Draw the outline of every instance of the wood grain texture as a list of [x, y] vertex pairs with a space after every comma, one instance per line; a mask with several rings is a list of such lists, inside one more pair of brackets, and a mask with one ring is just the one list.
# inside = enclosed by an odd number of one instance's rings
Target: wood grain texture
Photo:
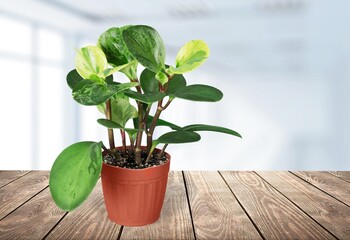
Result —
[[338, 178], [338, 177], [332, 175], [328, 173], [323, 172], [309, 171], [305, 171], [301, 172], [299, 171], [297, 172], [292, 172], [296, 175], [315, 186], [324, 191], [343, 202], [349, 206], [350, 206], [350, 183]]
[[262, 239], [252, 223], [242, 209], [232, 193], [218, 172], [185, 172], [185, 176], [186, 180], [193, 219], [197, 239]]
[[50, 193], [48, 187], [45, 190], [41, 192], [29, 201], [4, 218], [0, 223], [0, 239], [42, 239], [55, 225], [62, 217], [66, 213], [59, 209], [52, 201]]
[[105, 207], [103, 197], [101, 181], [100, 179], [97, 184], [92, 193], [84, 203], [76, 209], [68, 213], [59, 224], [49, 234], [46, 239], [113, 239], [117, 239], [119, 232], [120, 228], [121, 227], [109, 221]]
[[222, 172], [223, 176], [236, 196], [261, 232], [266, 239], [335, 239], [335, 238], [294, 205], [287, 199], [266, 183], [266, 182], [253, 172]]
[[194, 239], [194, 236], [187, 199], [185, 187], [183, 179], [182, 172], [178, 171], [171, 171], [169, 174], [168, 184], [165, 198], [160, 218], [156, 223], [142, 227], [124, 227], [121, 237], [121, 239]]
[[331, 171], [328, 173], [330, 173], [348, 182], [350, 182], [350, 171]]
[[272, 172], [258, 172], [257, 173], [290, 200], [334, 235], [340, 239], [348, 239], [350, 235], [350, 207], [347, 206], [328, 195], [316, 188], [310, 186], [309, 184], [288, 172]]
[[17, 179], [25, 174], [29, 172], [30, 171], [0, 171], [0, 188], [9, 183]]
[[41, 190], [48, 186], [48, 181], [49, 171], [34, 171], [29, 173], [15, 181], [14, 181], [0, 189], [0, 219], [1, 219], [36, 194]]

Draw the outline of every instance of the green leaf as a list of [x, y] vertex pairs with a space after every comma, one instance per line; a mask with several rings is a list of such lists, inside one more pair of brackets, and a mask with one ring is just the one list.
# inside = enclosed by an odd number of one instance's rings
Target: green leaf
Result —
[[203, 124], [192, 124], [194, 125], [189, 125], [182, 128], [182, 130], [187, 131], [210, 131], [224, 133], [228, 134], [242, 138], [242, 136], [237, 132], [233, 130], [226, 128], [218, 126], [209, 125]]
[[159, 91], [159, 87], [157, 79], [155, 77], [155, 73], [145, 68], [142, 72], [140, 76], [140, 83], [142, 90], [146, 93]]
[[144, 103], [150, 104], [158, 101], [165, 97], [165, 93], [159, 92], [150, 92], [142, 94], [129, 90], [127, 91], [125, 91], [125, 95], [126, 95], [129, 97]]
[[124, 41], [128, 49], [136, 60], [142, 65], [147, 68], [156, 73], [160, 72], [164, 68], [165, 58], [166, 56], [164, 44], [158, 32], [153, 28], [148, 26], [142, 25], [135, 25], [137, 26], [132, 26], [124, 30], [122, 33]]
[[114, 121], [123, 127], [125, 127], [126, 124], [128, 120], [138, 117], [138, 112], [134, 106], [130, 104], [128, 100], [121, 98], [117, 98], [111, 101], [112, 111], [112, 120]]
[[190, 85], [180, 89], [174, 93], [172, 94], [176, 97], [188, 100], [196, 101], [200, 101], [215, 102], [221, 100], [223, 96], [223, 93], [219, 90], [218, 89], [211, 86], [205, 85], [197, 84], [195, 85]]
[[162, 72], [158, 72], [155, 77], [156, 77], [156, 79], [160, 82], [163, 87], [164, 85], [164, 84], [168, 82], [168, 77]]
[[111, 129], [123, 129], [123, 126], [122, 126], [114, 121], [107, 119], [98, 119], [97, 122], [103, 126], [108, 128]]
[[194, 132], [188, 131], [184, 131], [180, 130], [178, 131], [174, 131], [166, 133], [161, 136], [156, 140], [155, 140], [157, 143], [170, 144], [186, 143], [199, 141], [201, 139], [200, 135]]
[[104, 53], [99, 47], [93, 46], [88, 46], [82, 48], [78, 50], [76, 55], [75, 62], [77, 72], [85, 79], [87, 79], [94, 80], [98, 82], [102, 82], [103, 81], [105, 77], [103, 73], [104, 70], [107, 69], [108, 65], [106, 57]]
[[103, 119], [98, 119], [97, 122], [101, 125], [110, 129], [121, 129], [125, 131], [130, 135], [133, 135], [139, 131], [142, 131], [142, 129], [125, 128], [120, 125], [114, 121], [113, 120]]
[[204, 41], [200, 40], [192, 40], [188, 42], [181, 48], [176, 57], [176, 68], [172, 67], [170, 67], [170, 71], [171, 73], [180, 74], [191, 71], [203, 64], [205, 62], [209, 55], [209, 49], [207, 45]]
[[120, 84], [115, 82], [108, 84], [103, 84], [97, 83], [91, 80], [85, 80], [76, 85], [73, 91], [73, 98], [80, 104], [89, 106], [92, 105], [98, 105], [105, 102], [110, 98], [117, 93], [138, 85], [138, 83], [126, 83]]
[[76, 70], [77, 69], [74, 69], [72, 70], [68, 73], [66, 78], [68, 86], [73, 90], [78, 83], [84, 80], [79, 74]]
[[127, 63], [129, 63], [134, 60], [134, 59], [126, 46], [122, 36], [122, 31], [130, 26], [126, 26], [121, 28], [114, 27], [109, 29], [103, 33], [101, 35], [99, 38], [98, 43], [100, 47], [106, 55], [108, 63], [109, 63], [113, 66], [118, 66], [123, 65]]
[[172, 95], [176, 92], [185, 87], [186, 87], [187, 84], [185, 79], [182, 74], [175, 74], [168, 83], [168, 86], [167, 95]]
[[49, 182], [50, 190], [53, 199], [59, 208], [67, 211], [71, 211], [80, 205], [89, 195], [91, 193], [99, 178], [102, 167], [102, 160], [101, 143], [91, 142], [80, 142], [72, 145], [63, 150], [54, 163], [51, 170]]
[[[174, 130], [178, 130], [182, 129], [182, 128], [174, 124], [164, 120], [160, 119], [158, 119], [156, 123], [156, 126], [165, 126], [169, 127]], [[150, 125], [153, 119], [153, 118], [154, 117], [149, 115], [147, 119], [147, 127], [150, 127]]]

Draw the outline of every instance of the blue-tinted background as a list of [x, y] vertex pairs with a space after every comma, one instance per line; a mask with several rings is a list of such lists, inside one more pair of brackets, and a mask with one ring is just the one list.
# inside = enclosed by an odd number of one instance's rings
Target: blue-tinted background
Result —
[[[204, 39], [211, 49], [211, 56], [205, 64], [195, 71], [185, 75], [189, 83], [211, 84], [222, 90], [225, 96], [220, 103], [199, 103], [176, 100], [161, 117], [178, 124], [205, 123], [225, 126], [235, 129], [243, 135], [243, 140], [216, 133], [203, 133], [201, 143], [168, 146], [168, 150], [172, 156], [172, 169], [211, 170], [221, 169], [312, 170], [350, 170], [350, 106], [350, 27], [350, 1], [273, 0], [237, 1], [224, 0], [172, 1], [122, 1], [20, 0], [0, 1], [0, 17], [1, 121], [0, 130], [2, 155], [0, 159], [0, 169], [49, 169], [56, 157], [63, 148], [76, 141], [89, 140], [98, 141], [102, 139], [106, 142], [106, 130], [95, 122], [101, 116], [94, 107], [82, 107], [72, 100], [70, 91], [65, 82], [65, 74], [74, 67], [74, 49], [90, 44], [95, 44], [100, 33], [110, 27], [131, 24], [148, 24], [157, 29], [165, 41], [167, 52], [167, 62], [172, 63], [179, 48], [190, 39]], [[116, 74], [114, 78], [125, 81], [122, 75]], [[159, 129], [158, 134], [167, 130]]]

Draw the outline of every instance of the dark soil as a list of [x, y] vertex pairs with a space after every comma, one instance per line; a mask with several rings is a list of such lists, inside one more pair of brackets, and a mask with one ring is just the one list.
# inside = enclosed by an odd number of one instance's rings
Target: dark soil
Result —
[[130, 154], [130, 157], [127, 149], [125, 154], [124, 154], [119, 150], [117, 150], [114, 154], [110, 153], [104, 154], [103, 159], [104, 163], [111, 165], [116, 166], [123, 168], [136, 169], [142, 169], [155, 166], [162, 165], [166, 163], [166, 158], [164, 155], [160, 158], [159, 159], [159, 154], [155, 153], [153, 153], [147, 163], [145, 162], [147, 157], [147, 153], [144, 149], [141, 154], [142, 163], [139, 165], [136, 163], [134, 154]]

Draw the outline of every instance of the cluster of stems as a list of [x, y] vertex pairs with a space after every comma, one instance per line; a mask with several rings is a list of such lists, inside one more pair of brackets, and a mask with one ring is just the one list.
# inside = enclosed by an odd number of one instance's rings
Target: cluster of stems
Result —
[[[147, 108], [144, 110], [142, 102], [136, 100], [138, 112], [138, 131], [136, 137], [136, 141], [129, 135], [130, 146], [128, 148], [126, 145], [126, 135], [124, 130], [120, 129], [121, 138], [122, 142], [122, 153], [126, 154], [127, 151], [129, 156], [133, 155], [135, 156], [135, 160], [138, 165], [142, 165], [142, 157], [141, 159], [142, 148], [141, 147], [143, 134], [145, 133], [147, 137], [147, 158], [143, 161], [147, 162], [149, 161], [153, 152], [152, 149], [153, 137], [157, 122], [162, 112], [171, 104], [172, 98], [169, 98], [165, 105], [163, 105], [163, 99], [159, 100], [157, 104], [157, 108], [151, 123], [147, 127], [147, 121], [149, 114], [151, 110], [152, 104], [148, 104]], [[113, 129], [108, 129], [109, 148], [112, 152], [116, 153], [114, 138], [114, 134]], [[105, 112], [107, 120], [112, 120], [112, 111], [111, 100], [109, 99], [106, 103], [106, 112]], [[167, 83], [163, 86], [159, 83], [159, 88], [160, 92], [166, 92], [168, 87], [168, 83]], [[161, 151], [159, 155], [160, 157], [163, 155], [166, 148], [169, 144], [165, 144]], [[139, 94], [143, 93], [140, 86], [136, 86], [136, 89]], [[133, 82], [139, 82], [138, 79], [130, 80]], [[168, 82], [170, 81], [172, 77], [168, 75]]]

